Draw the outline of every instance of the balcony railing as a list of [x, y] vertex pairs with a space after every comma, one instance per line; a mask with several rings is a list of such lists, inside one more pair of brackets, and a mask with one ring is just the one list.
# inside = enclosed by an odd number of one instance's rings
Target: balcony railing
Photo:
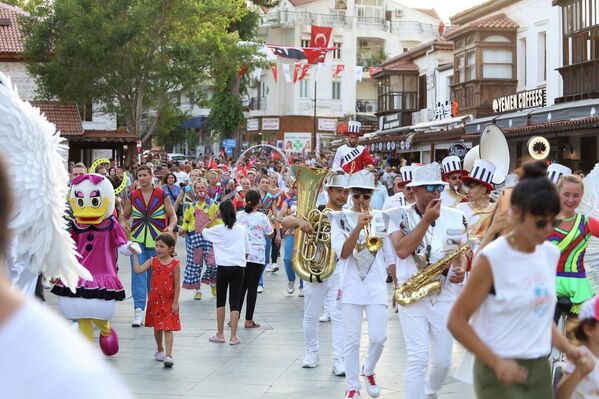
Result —
[[413, 34], [427, 36], [435, 36], [437, 33], [437, 27], [432, 24], [428, 24], [412, 21], [397, 21], [390, 23], [390, 32], [398, 34]]
[[377, 99], [357, 99], [356, 102], [356, 112], [365, 113], [375, 113], [379, 110], [378, 109]]
[[386, 20], [384, 18], [374, 17], [368, 17], [358, 16], [357, 19], [357, 23], [358, 27], [373, 28], [377, 29], [386, 30], [387, 28]]
[[267, 102], [266, 97], [251, 97], [250, 101], [249, 106], [248, 106], [250, 110], [266, 110], [267, 106]]

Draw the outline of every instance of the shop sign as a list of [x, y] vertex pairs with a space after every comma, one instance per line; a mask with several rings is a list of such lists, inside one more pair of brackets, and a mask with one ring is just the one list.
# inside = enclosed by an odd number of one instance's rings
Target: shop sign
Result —
[[234, 139], [224, 139], [223, 142], [223, 147], [228, 148], [235, 148], [236, 146], [236, 140]]
[[400, 113], [396, 113], [394, 114], [386, 115], [382, 117], [382, 130], [386, 130], [398, 127], [400, 127], [401, 123], [401, 115]]
[[318, 121], [318, 130], [323, 131], [332, 131], [332, 132], [336, 131], [337, 125], [335, 120], [333, 119], [327, 119], [319, 118]]
[[515, 94], [496, 98], [493, 101], [493, 109], [495, 113], [513, 112], [529, 108], [542, 107], [546, 106], [546, 88], [540, 88], [532, 90], [520, 92]]
[[437, 120], [441, 120], [448, 119], [452, 117], [451, 103], [447, 100], [443, 103], [444, 102], [439, 102], [434, 106], [433, 111], [434, 119]]
[[284, 132], [284, 151], [288, 153], [302, 153], [311, 151], [311, 133], [301, 132]]
[[462, 144], [458, 143], [454, 144], [452, 144], [448, 149], [448, 155], [453, 156], [458, 156], [462, 161], [466, 155], [468, 151], [467, 147]]
[[259, 120], [257, 119], [248, 119], [247, 122], [247, 131], [257, 131], [259, 128]]
[[280, 119], [278, 118], [263, 118], [262, 121], [262, 130], [279, 130], [280, 128]]

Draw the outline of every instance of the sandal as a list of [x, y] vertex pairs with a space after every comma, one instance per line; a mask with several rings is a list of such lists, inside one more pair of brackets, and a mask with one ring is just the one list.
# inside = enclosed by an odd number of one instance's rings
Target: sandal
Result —
[[253, 321], [252, 321], [250, 326], [246, 325], [243, 327], [247, 329], [254, 328], [259, 328], [260, 326], [260, 324], [258, 324]]
[[223, 337], [222, 339], [214, 335], [209, 338], [209, 341], [215, 343], [225, 343], [225, 339]]
[[235, 340], [231, 339], [229, 343], [232, 346], [240, 344], [241, 342], [237, 337]]

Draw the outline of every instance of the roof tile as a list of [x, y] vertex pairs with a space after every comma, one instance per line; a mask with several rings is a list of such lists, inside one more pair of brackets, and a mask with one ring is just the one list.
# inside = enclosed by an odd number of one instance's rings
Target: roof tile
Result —
[[8, 24], [0, 24], [0, 53], [10, 53], [14, 54], [23, 52], [24, 48], [24, 41], [18, 21], [17, 16], [29, 16], [29, 14], [23, 10], [19, 8], [2, 3], [0, 3], [0, 20], [5, 20]]
[[31, 101], [31, 103], [34, 107], [38, 107], [50, 122], [56, 125], [62, 136], [66, 137], [75, 136], [82, 136], [84, 133], [79, 112], [76, 103], [72, 102], [44, 101]]
[[478, 19], [459, 28], [447, 34], [445, 38], [452, 38], [471, 30], [515, 30], [520, 26], [508, 17], [504, 13], [500, 13]]

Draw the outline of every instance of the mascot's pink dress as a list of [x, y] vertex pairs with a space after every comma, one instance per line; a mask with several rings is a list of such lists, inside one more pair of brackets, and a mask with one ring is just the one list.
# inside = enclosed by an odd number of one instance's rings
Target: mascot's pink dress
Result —
[[105, 355], [112, 355], [118, 352], [118, 338], [116, 333], [110, 326], [109, 321], [115, 313], [117, 301], [122, 301], [125, 297], [124, 287], [117, 275], [117, 251], [125, 256], [131, 254], [126, 234], [114, 215], [115, 194], [112, 185], [106, 177], [98, 174], [86, 174], [73, 180], [69, 199], [75, 220], [70, 222], [70, 232], [81, 258], [80, 263], [92, 274], [93, 280], [80, 279], [74, 293], [59, 280], [51, 291], [59, 297], [59, 305], [62, 312], [68, 319], [78, 319], [79, 329], [88, 339], [93, 340], [92, 321], [100, 330], [100, 346]]

